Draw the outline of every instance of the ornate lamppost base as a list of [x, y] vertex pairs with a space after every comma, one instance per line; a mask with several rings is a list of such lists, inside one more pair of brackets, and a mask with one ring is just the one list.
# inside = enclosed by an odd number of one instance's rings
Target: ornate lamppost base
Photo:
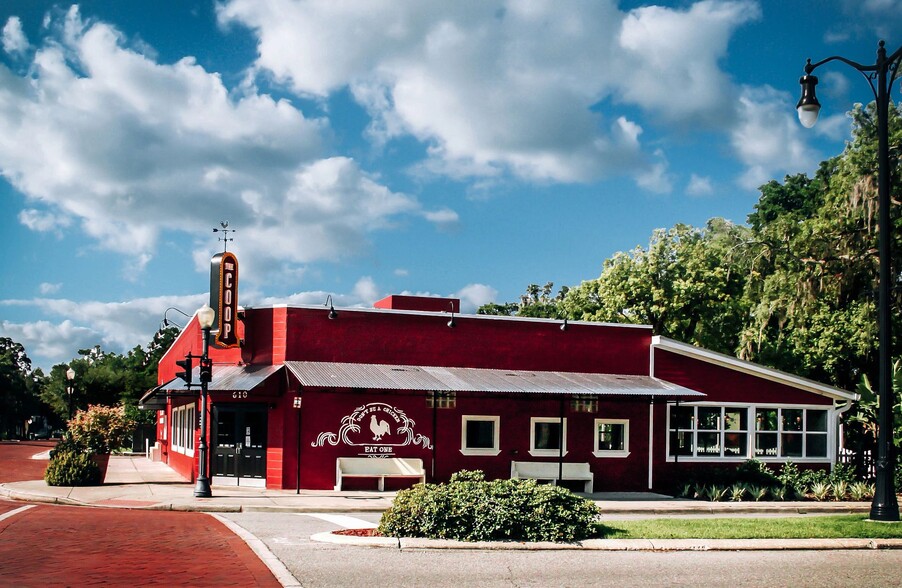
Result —
[[194, 493], [195, 498], [212, 498], [212, 491], [209, 479], [205, 477], [197, 477]]

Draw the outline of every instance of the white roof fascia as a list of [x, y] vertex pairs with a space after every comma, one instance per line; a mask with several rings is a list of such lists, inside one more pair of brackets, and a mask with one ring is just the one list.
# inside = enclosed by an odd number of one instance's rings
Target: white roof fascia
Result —
[[[344, 307], [334, 306], [335, 312], [355, 312], [377, 314], [397, 314], [427, 316], [441, 316], [450, 317], [451, 313], [447, 311], [426, 311], [399, 309], [388, 309], [369, 307]], [[561, 325], [565, 319], [533, 317], [527, 317], [500, 315], [484, 315], [455, 312], [453, 318], [464, 320], [474, 319], [479, 320], [501, 320], [523, 322], [531, 322]], [[651, 330], [653, 326], [641, 324], [586, 321], [567, 319], [568, 326], [577, 325], [591, 327], [600, 327]], [[329, 311], [330, 307], [322, 305], [294, 304], [279, 304], [264, 306], [246, 306], [245, 310], [257, 310], [269, 308], [295, 308], [307, 310], [318, 310]]]
[[655, 335], [652, 339], [652, 349], [657, 348], [758, 377], [836, 400], [855, 401], [859, 399], [858, 394], [823, 384], [778, 370], [681, 342]]

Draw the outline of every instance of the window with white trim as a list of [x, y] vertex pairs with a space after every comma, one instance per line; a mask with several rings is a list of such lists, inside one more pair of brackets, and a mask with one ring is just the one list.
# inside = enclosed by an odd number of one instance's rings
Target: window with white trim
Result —
[[567, 434], [567, 418], [561, 419], [557, 417], [532, 417], [530, 423], [530, 456], [558, 456], [567, 454], [566, 442]]
[[465, 455], [478, 456], [497, 456], [500, 452], [500, 416], [464, 415], [462, 419], [461, 440], [461, 453]]
[[595, 419], [595, 437], [593, 454], [597, 457], [627, 457], [629, 454], [629, 419]]
[[194, 449], [194, 437], [196, 412], [195, 405], [191, 404], [172, 409], [171, 428], [171, 437], [172, 447], [174, 451], [188, 455], [193, 457]]
[[828, 417], [827, 410], [804, 408], [757, 408], [756, 413], [756, 436], [755, 458], [773, 457], [790, 458], [827, 458]]
[[826, 459], [828, 455], [828, 437], [829, 409], [798, 407], [767, 407], [761, 406], [673, 405], [668, 407], [669, 414], [668, 456], [721, 459], [747, 459], [751, 457], [758, 459]]

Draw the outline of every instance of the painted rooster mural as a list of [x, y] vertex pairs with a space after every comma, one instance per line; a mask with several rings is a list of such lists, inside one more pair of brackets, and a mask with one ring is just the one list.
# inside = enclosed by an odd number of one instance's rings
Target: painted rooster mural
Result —
[[373, 433], [373, 437], [374, 441], [380, 441], [384, 435], [390, 434], [390, 427], [388, 422], [384, 420], [378, 421], [376, 416], [374, 413], [371, 417], [370, 428]]

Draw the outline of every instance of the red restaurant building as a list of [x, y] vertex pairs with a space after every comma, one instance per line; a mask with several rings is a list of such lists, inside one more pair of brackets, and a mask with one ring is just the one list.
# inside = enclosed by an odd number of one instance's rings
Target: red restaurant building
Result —
[[[370, 309], [293, 306], [242, 309], [238, 318], [239, 348], [210, 349], [214, 369], [209, 388], [209, 443], [211, 483], [285, 489], [376, 488], [381, 465], [400, 462], [420, 464], [426, 481], [445, 481], [459, 469], [485, 470], [487, 477], [573, 477], [577, 490], [618, 491], [669, 490], [678, 477], [693, 468], [735, 465], [752, 458], [777, 465], [787, 460], [809, 467], [829, 467], [836, 463], [839, 415], [849, 407], [856, 394], [654, 335], [648, 326], [459, 314], [458, 299], [390, 295]], [[177, 360], [202, 351], [202, 332], [194, 318], [160, 363], [158, 386], [143, 398], [144, 408], [158, 409], [159, 458], [193, 481], [198, 472], [198, 394], [175, 377]], [[410, 485], [411, 478], [384, 479], [389, 489]], [[340, 458], [389, 459], [382, 462], [354, 460], [356, 469], [341, 464]]]

